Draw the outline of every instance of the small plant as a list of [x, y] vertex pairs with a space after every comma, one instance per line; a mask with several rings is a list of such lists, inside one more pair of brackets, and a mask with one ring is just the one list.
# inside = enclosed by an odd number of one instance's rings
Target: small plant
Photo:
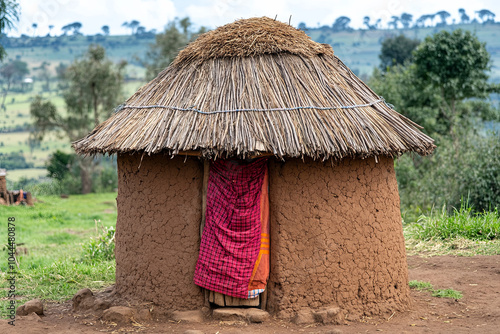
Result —
[[[112, 260], [116, 257], [114, 256], [115, 242], [115, 228], [111, 226], [112, 227], [105, 227], [101, 224], [99, 227], [100, 220], [98, 221], [94, 219], [95, 223], [96, 233], [96, 237], [91, 237], [89, 241], [82, 245], [83, 251], [83, 260], [86, 262], [90, 262]], [[101, 230], [99, 233], [99, 229]]]
[[431, 283], [421, 281], [413, 280], [409, 282], [409, 287], [413, 289], [420, 290], [433, 290], [433, 287]]
[[463, 297], [462, 293], [459, 291], [458, 291], [451, 289], [437, 289], [432, 292], [432, 296], [435, 297], [445, 298], [460, 299]]
[[413, 280], [409, 282], [409, 287], [420, 291], [430, 291], [432, 296], [434, 297], [445, 298], [460, 299], [463, 297], [462, 292], [451, 289], [439, 289], [435, 290], [432, 285], [431, 283], [421, 281]]

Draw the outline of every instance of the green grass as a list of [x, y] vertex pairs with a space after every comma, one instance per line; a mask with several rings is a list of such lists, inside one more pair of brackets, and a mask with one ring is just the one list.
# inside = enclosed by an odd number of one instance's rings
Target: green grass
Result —
[[[66, 300], [83, 287], [98, 289], [113, 283], [115, 272], [115, 260], [88, 261], [85, 257], [83, 245], [89, 243], [91, 237], [96, 238], [96, 220], [101, 222], [103, 226], [116, 226], [116, 192], [106, 194], [74, 195], [65, 200], [55, 196], [40, 197], [34, 207], [18, 206], [0, 207], [0, 217], [5, 221], [0, 224], [0, 240], [7, 240], [7, 217], [15, 217], [19, 269], [16, 287], [19, 305], [27, 300], [37, 297], [45, 300], [56, 301]], [[6, 313], [7, 297], [7, 254], [4, 248], [0, 262], [0, 314], [3, 318]]]
[[426, 241], [438, 239], [440, 240], [453, 239], [461, 237], [471, 240], [492, 240], [500, 238], [500, 214], [496, 208], [494, 211], [479, 213], [474, 213], [471, 208], [464, 204], [458, 209], [454, 209], [452, 214], [448, 214], [444, 206], [440, 213], [432, 213], [428, 216], [422, 215], [417, 222], [409, 226], [410, 237]]
[[422, 281], [413, 280], [409, 282], [409, 287], [420, 291], [430, 291], [433, 297], [446, 298], [459, 299], [463, 298], [462, 292], [451, 289], [437, 289], [435, 290], [430, 282], [426, 282]]
[[433, 288], [432, 284], [428, 282], [419, 281], [415, 280], [413, 280], [409, 282], [409, 287], [413, 289], [420, 290], [432, 290]]
[[434, 290], [431, 295], [434, 297], [445, 298], [459, 299], [463, 298], [462, 292], [451, 289], [436, 289], [438, 290]]
[[428, 215], [421, 215], [417, 222], [404, 225], [404, 231], [407, 253], [409, 255], [423, 255], [427, 256], [448, 255], [466, 256], [481, 255], [495, 255], [500, 254], [500, 214], [497, 209], [491, 212], [475, 213], [468, 206], [464, 205], [459, 209], [455, 209], [452, 213], [448, 213], [444, 208], [439, 212], [432, 212]]

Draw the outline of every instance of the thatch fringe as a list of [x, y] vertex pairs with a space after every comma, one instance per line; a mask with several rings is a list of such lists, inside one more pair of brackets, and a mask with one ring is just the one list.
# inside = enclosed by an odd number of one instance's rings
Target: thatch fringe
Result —
[[[150, 153], [167, 152], [173, 155], [188, 151], [200, 151], [204, 157], [229, 156], [245, 157], [268, 151], [279, 157], [308, 157], [326, 159], [331, 158], [340, 159], [346, 156], [361, 157], [384, 155], [396, 156], [411, 151], [424, 155], [432, 152], [435, 146], [432, 139], [417, 129], [417, 125], [392, 109], [384, 103], [372, 103], [380, 98], [360, 80], [335, 56], [322, 54], [312, 57], [284, 52], [247, 57], [197, 58], [176, 62], [127, 100], [125, 107], [113, 115], [86, 137], [72, 144], [79, 154], [130, 152]], [[178, 109], [195, 109], [208, 112], [244, 109], [259, 109], [260, 111], [219, 112], [207, 115], [191, 110]], [[142, 109], [126, 106], [161, 106]], [[372, 104], [371, 106], [346, 108], [341, 107]], [[295, 109], [307, 106], [315, 106], [320, 108]]]

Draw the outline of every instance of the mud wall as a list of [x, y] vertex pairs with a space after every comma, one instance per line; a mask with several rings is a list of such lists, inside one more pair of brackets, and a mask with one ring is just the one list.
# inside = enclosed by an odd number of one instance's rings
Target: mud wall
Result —
[[407, 307], [409, 303], [409, 293], [406, 256], [402, 231], [398, 192], [392, 158], [379, 157], [379, 164], [372, 159], [343, 160], [339, 165], [294, 159], [288, 160], [284, 163], [273, 161], [270, 165], [271, 257], [271, 273], [269, 287], [268, 310], [280, 317], [291, 317], [302, 308], [319, 308], [325, 306], [339, 306], [355, 318], [362, 314], [382, 313]]
[[165, 308], [173, 310], [185, 310], [201, 308], [204, 301], [203, 292], [192, 282], [200, 243], [199, 231], [201, 219], [201, 202], [203, 167], [197, 159], [172, 158], [162, 155], [144, 156], [141, 164], [141, 155], [118, 155], [118, 171], [119, 189], [117, 201], [118, 211], [116, 234], [116, 289], [120, 295], [144, 302], [150, 301]]

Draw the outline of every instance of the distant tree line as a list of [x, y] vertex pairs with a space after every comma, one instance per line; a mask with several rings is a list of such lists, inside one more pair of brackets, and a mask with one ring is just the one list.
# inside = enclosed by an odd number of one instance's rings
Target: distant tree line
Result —
[[[399, 16], [392, 16], [390, 21], [387, 23], [386, 28], [391, 29], [415, 29], [427, 27], [442, 27], [450, 24], [449, 19], [451, 15], [449, 12], [442, 10], [435, 13], [422, 15], [414, 21], [414, 16], [409, 13], [403, 13]], [[491, 11], [487, 9], [483, 9], [475, 12], [476, 18], [471, 19], [464, 9], [460, 8], [458, 11], [460, 21], [453, 20], [451, 24], [493, 24], [496, 15]], [[343, 31], [353, 31], [354, 29], [349, 26], [351, 19], [345, 16], [339, 16], [331, 26], [324, 25], [318, 28], [314, 28], [312, 29], [329, 30], [336, 32]], [[369, 16], [364, 16], [363, 21], [363, 26], [368, 30], [375, 30], [383, 28], [381, 18], [374, 19]], [[307, 27], [305, 23], [301, 22], [298, 26], [299, 29], [304, 30], [312, 28], [313, 27]], [[441, 21], [434, 22], [437, 17]]]

